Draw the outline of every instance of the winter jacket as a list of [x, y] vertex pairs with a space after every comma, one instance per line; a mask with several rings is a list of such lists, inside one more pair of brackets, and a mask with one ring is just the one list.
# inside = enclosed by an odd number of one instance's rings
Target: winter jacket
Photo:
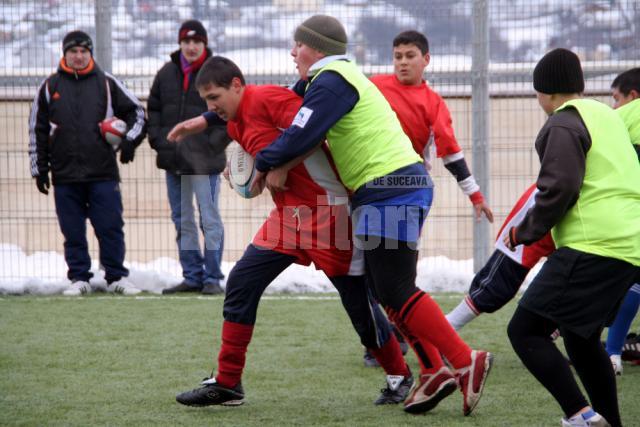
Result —
[[75, 71], [67, 67], [62, 59], [58, 71], [43, 81], [34, 99], [29, 120], [30, 139], [29, 146], [32, 176], [46, 175], [51, 170], [53, 184], [76, 183], [109, 180], [120, 180], [114, 149], [102, 137], [99, 128], [99, 123], [108, 117], [115, 116], [125, 121], [128, 129], [126, 136], [136, 146], [140, 144], [145, 135], [145, 114], [143, 106], [135, 96], [120, 82], [112, 75], [101, 70], [93, 60], [85, 70]]
[[[187, 91], [183, 91], [183, 73], [180, 64], [180, 50], [171, 54], [171, 61], [167, 63], [160, 69], [155, 78], [148, 99], [149, 129], [149, 141], [151, 146], [157, 153], [156, 163], [158, 167], [178, 175], [187, 175], [200, 174], [207, 175], [220, 173], [226, 165], [225, 149], [230, 141], [225, 126], [215, 126], [200, 134], [190, 136], [178, 143], [169, 143], [166, 138], [168, 133], [177, 123], [200, 115], [207, 110], [206, 102], [200, 97], [195, 85], [196, 73], [191, 77]], [[211, 52], [207, 48], [207, 57], [211, 56]]]

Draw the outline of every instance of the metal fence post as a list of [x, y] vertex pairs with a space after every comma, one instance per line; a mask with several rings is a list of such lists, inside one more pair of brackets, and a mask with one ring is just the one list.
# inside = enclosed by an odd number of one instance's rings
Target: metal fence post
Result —
[[[473, 172], [485, 197], [489, 200], [489, 179], [490, 173], [489, 150], [489, 118], [490, 114], [489, 81], [488, 67], [489, 63], [489, 38], [488, 5], [486, 0], [473, 0], [473, 9], [472, 52], [472, 71], [471, 75], [472, 91], [472, 134]], [[490, 246], [489, 223], [483, 218], [480, 222], [474, 222], [473, 240], [474, 254], [474, 271], [476, 272], [485, 264], [490, 254]]]
[[111, 0], [95, 0], [95, 16], [96, 38], [95, 54], [97, 62], [103, 70], [110, 72], [112, 71], [112, 32], [111, 28], [112, 6]]

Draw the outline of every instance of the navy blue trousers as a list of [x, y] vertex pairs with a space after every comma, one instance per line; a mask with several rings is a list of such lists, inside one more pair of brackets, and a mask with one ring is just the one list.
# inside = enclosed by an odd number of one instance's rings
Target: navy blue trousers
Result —
[[[235, 265], [231, 271], [227, 280], [223, 314], [224, 319], [232, 322], [252, 325], [255, 324], [259, 301], [265, 289], [279, 274], [295, 261], [295, 257], [266, 249], [259, 249], [253, 245], [249, 245], [242, 257]], [[338, 291], [343, 305], [363, 345], [368, 348], [380, 348], [387, 342], [392, 332], [391, 326], [381, 309], [368, 290], [364, 276], [338, 276], [329, 278]]]
[[90, 271], [91, 261], [88, 249], [86, 220], [89, 219], [97, 237], [99, 245], [100, 263], [105, 270], [105, 277], [108, 284], [130, 274], [123, 264], [125, 253], [123, 207], [119, 185], [117, 181], [100, 181], [94, 182], [63, 184], [57, 184], [54, 188], [54, 196], [57, 215], [60, 227], [65, 239], [64, 244], [64, 254], [68, 269], [67, 277], [72, 281], [87, 281], [93, 276]]
[[470, 286], [469, 295], [478, 311], [482, 313], [493, 313], [501, 308], [514, 298], [530, 270], [510, 258], [500, 251], [496, 249], [482, 268], [474, 277]]

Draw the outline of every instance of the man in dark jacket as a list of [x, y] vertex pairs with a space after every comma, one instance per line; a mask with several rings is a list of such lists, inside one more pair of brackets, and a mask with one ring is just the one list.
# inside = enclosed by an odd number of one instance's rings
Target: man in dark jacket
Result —
[[119, 148], [121, 164], [133, 161], [135, 149], [145, 136], [145, 111], [138, 99], [110, 74], [101, 70], [92, 57], [93, 44], [91, 38], [83, 31], [71, 31], [63, 39], [63, 55], [58, 70], [42, 83], [34, 100], [29, 121], [30, 137], [29, 150], [32, 175], [40, 192], [47, 195], [50, 187], [49, 173], [51, 171], [57, 217], [65, 239], [64, 250], [71, 286], [64, 291], [63, 295], [78, 295], [90, 293], [91, 264], [86, 237], [86, 219], [90, 220], [98, 238], [101, 264], [104, 268], [108, 291], [125, 294], [136, 294], [140, 292], [127, 278], [129, 272], [123, 265], [125, 253], [123, 212], [116, 153], [101, 135], [99, 125], [104, 119], [115, 116], [125, 121], [128, 129]]
[[[212, 55], [207, 46], [207, 32], [198, 20], [189, 20], [182, 24], [178, 36], [179, 50], [171, 54], [171, 60], [160, 69], [154, 80], [148, 100], [149, 120], [149, 139], [151, 146], [157, 153], [157, 167], [166, 170], [166, 180], [169, 201], [177, 234], [176, 238], [184, 279], [179, 285], [163, 290], [164, 294], [183, 292], [201, 292], [205, 294], [223, 293], [219, 283], [223, 276], [220, 266], [223, 247], [224, 231], [218, 207], [218, 200], [220, 180], [219, 176], [226, 164], [224, 149], [230, 141], [224, 126], [210, 128], [207, 132], [191, 136], [180, 144], [172, 144], [167, 141], [167, 135], [174, 125], [184, 120], [198, 116], [207, 110], [206, 104], [200, 97], [194, 83], [198, 72], [204, 61]], [[200, 227], [203, 231], [205, 244], [204, 255], [201, 251], [193, 203], [194, 194], [198, 204], [200, 215]]]

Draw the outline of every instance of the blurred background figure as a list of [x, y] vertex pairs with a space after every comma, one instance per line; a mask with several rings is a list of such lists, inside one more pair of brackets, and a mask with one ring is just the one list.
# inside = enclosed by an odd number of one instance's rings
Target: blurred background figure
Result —
[[[624, 299], [616, 317], [608, 332], [606, 344], [606, 349], [610, 357], [613, 369], [617, 376], [622, 374], [622, 360], [640, 363], [640, 339], [634, 334], [628, 335], [632, 323], [638, 311], [640, 304], [640, 274], [638, 274], [634, 284], [628, 292]], [[633, 68], [622, 73], [615, 78], [611, 86], [614, 100], [614, 107], [624, 121], [629, 133], [633, 145], [640, 158], [640, 68]]]
[[[223, 292], [219, 282], [225, 277], [220, 269], [224, 243], [224, 230], [218, 206], [220, 175], [226, 164], [225, 149], [230, 141], [224, 126], [210, 128], [202, 134], [189, 136], [179, 144], [169, 143], [166, 138], [169, 131], [178, 122], [198, 116], [207, 110], [205, 101], [201, 99], [195, 87], [195, 79], [203, 63], [212, 54], [207, 46], [208, 40], [207, 33], [202, 23], [196, 20], [188, 20], [181, 25], [178, 36], [179, 49], [171, 54], [171, 60], [160, 69], [155, 77], [148, 99], [149, 121], [149, 143], [157, 153], [156, 161], [157, 167], [166, 171], [166, 185], [172, 220], [175, 226], [179, 257], [184, 279], [178, 285], [163, 290], [163, 294], [186, 292], [201, 292], [205, 294], [219, 294]], [[194, 195], [197, 202], [199, 213], [199, 228], [195, 218]], [[198, 227], [204, 235], [204, 251], [200, 247]]]
[[90, 220], [99, 242], [100, 264], [104, 267], [108, 291], [123, 294], [136, 294], [141, 292], [127, 278], [129, 272], [123, 265], [125, 254], [123, 207], [119, 182], [120, 178], [114, 148], [101, 136], [99, 124], [105, 119], [114, 116], [126, 121], [128, 130], [118, 148], [122, 164], [133, 161], [135, 150], [145, 136], [145, 111], [138, 99], [110, 74], [102, 71], [93, 59], [93, 41], [84, 31], [72, 31], [63, 38], [63, 55], [57, 71], [42, 82], [33, 103], [29, 120], [30, 137], [29, 146], [31, 169], [38, 190], [47, 196], [50, 187], [49, 172], [51, 172], [57, 218], [64, 237], [64, 254], [68, 269], [67, 277], [72, 283], [62, 294], [72, 296], [91, 293], [91, 263], [86, 234], [86, 220]]

